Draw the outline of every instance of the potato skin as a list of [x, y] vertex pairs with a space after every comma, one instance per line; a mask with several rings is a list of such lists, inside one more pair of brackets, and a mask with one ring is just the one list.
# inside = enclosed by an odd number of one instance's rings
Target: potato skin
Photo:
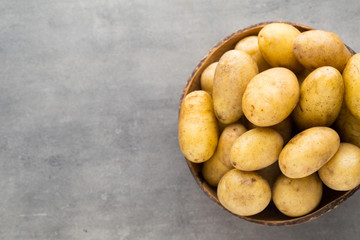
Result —
[[258, 37], [256, 36], [249, 36], [240, 40], [236, 45], [234, 49], [243, 51], [249, 54], [254, 60], [257, 64], [259, 71], [260, 72], [261, 72], [270, 68], [272, 67], [266, 62], [261, 53], [258, 44]]
[[294, 38], [293, 47], [293, 51], [296, 58], [305, 68], [312, 70], [324, 66], [331, 66], [337, 69], [342, 72], [347, 62], [351, 56], [351, 54], [337, 35], [331, 32], [320, 30], [308, 30], [310, 31], [303, 32], [299, 35]]
[[352, 144], [348, 143], [341, 143], [339, 149], [335, 155], [318, 171], [319, 175], [323, 183], [330, 188], [334, 190], [341, 191], [346, 191], [350, 190], [354, 188], [360, 184], [360, 148]]
[[278, 161], [275, 162], [269, 166], [262, 169], [255, 171], [258, 173], [269, 183], [270, 187], [272, 187], [277, 178], [280, 176], [281, 172], [280, 168], [279, 167]]
[[226, 173], [221, 179], [218, 185], [217, 192], [218, 197], [221, 204], [232, 213], [237, 214], [241, 216], [249, 216], [254, 215], [264, 210], [269, 203], [271, 199], [271, 192], [270, 187], [267, 181], [261, 177], [258, 173], [252, 172], [246, 172], [234, 169]]
[[300, 71], [303, 67], [301, 65], [294, 56], [292, 46], [294, 38], [300, 34], [299, 30], [291, 25], [284, 23], [272, 23], [267, 25], [259, 32], [258, 36], [258, 40], [259, 48], [265, 60], [273, 67], [284, 67], [296, 72]]
[[277, 161], [280, 153], [282, 149], [284, 143], [282, 138], [280, 134], [274, 130], [270, 128], [256, 128], [246, 132], [239, 137], [234, 143], [231, 149], [230, 156], [231, 162], [234, 167], [240, 170], [247, 171], [253, 171], [261, 169], [266, 167], [272, 164]]
[[261, 127], [266, 127], [275, 125], [281, 122], [287, 118], [295, 107], [299, 99], [299, 85], [295, 74], [288, 69], [278, 67], [280, 68], [272, 68], [256, 75], [249, 83], [243, 95], [242, 108], [247, 119], [254, 124]]
[[200, 81], [201, 87], [202, 90], [207, 91], [211, 96], [213, 89], [213, 81], [215, 73], [216, 65], [217, 67], [218, 62], [215, 62], [211, 64], [206, 68], [205, 69], [201, 75]]
[[240, 50], [231, 50], [223, 54], [223, 55], [220, 59], [215, 71], [213, 86], [213, 101], [215, 114], [219, 121], [225, 124], [233, 123], [240, 119], [243, 114], [242, 107], [242, 97], [246, 87], [249, 82], [258, 72], [257, 65], [250, 55]]
[[360, 119], [360, 81], [359, 83], [360, 75], [360, 55], [359, 53], [352, 56], [347, 63], [345, 68], [343, 72], [343, 76], [345, 87], [345, 101], [347, 106], [350, 111], [356, 118]]
[[318, 173], [313, 173], [313, 174], [303, 178], [293, 179], [287, 177], [281, 174], [275, 182], [273, 186], [272, 193], [272, 199], [276, 207], [284, 214], [291, 217], [297, 217], [302, 216], [313, 211], [317, 207], [320, 202], [322, 195], [323, 190], [322, 183], [317, 174]]
[[300, 97], [299, 102], [293, 112], [293, 118], [296, 124], [299, 129], [304, 129], [316, 126], [329, 126], [333, 124], [339, 113], [342, 105], [344, 93], [344, 83], [340, 72], [333, 67], [325, 66], [317, 69], [310, 73], [300, 86]]
[[189, 161], [197, 163], [203, 162], [209, 159], [215, 152], [218, 140], [218, 128], [216, 119], [214, 114], [211, 96], [206, 92], [202, 90], [190, 92], [183, 100], [180, 109], [178, 131], [180, 149], [184, 155]]
[[335, 123], [335, 127], [340, 136], [342, 141], [351, 143], [359, 147], [360, 147], [360, 120], [353, 116], [346, 106], [346, 105], [347, 104], [343, 103], [340, 113]]
[[327, 127], [312, 127], [301, 132], [291, 139], [285, 146], [281, 152], [279, 158], [279, 165], [280, 169], [284, 175], [290, 178], [302, 178], [310, 175], [320, 169], [337, 151], [340, 145], [340, 138], [336, 131]]
[[208, 161], [204, 162], [202, 170], [202, 174], [204, 178], [209, 184], [216, 187], [218, 183], [223, 175], [228, 171], [234, 168], [230, 160], [230, 151], [233, 144], [237, 138], [247, 131], [243, 125], [239, 123], [235, 123], [227, 126], [221, 134], [219, 139], [217, 148], [215, 153]]

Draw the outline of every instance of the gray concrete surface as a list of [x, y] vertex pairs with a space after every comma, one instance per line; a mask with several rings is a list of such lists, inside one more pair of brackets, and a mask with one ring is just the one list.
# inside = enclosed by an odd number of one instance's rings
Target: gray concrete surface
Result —
[[360, 6], [358, 1], [241, 1], [173, 1], [71, 0], [58, 1], [40, 0], [1, 0], [0, 8], [0, 239], [206, 239], [354, 239], [359, 236], [360, 198], [358, 193], [335, 210], [310, 223], [286, 228], [260, 226], [237, 218], [220, 209], [202, 193], [192, 178], [179, 149], [177, 139], [177, 119], [179, 98], [186, 80], [198, 62], [216, 42], [234, 31], [259, 22], [274, 20], [288, 20], [335, 32], [356, 51], [360, 50], [360, 34], [358, 30]]

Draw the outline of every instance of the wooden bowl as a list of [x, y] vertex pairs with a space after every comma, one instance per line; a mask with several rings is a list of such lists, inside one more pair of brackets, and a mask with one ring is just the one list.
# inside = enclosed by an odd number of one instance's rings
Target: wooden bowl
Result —
[[[276, 226], [283, 226], [299, 224], [311, 221], [334, 209], [350, 197], [359, 189], [360, 185], [354, 189], [349, 191], [334, 191], [324, 186], [322, 199], [319, 205], [315, 210], [308, 214], [300, 217], [296, 217], [292, 218], [284, 215], [276, 209], [275, 205], [271, 202], [265, 210], [258, 214], [251, 216], [241, 216], [231, 213], [234, 215], [245, 220], [263, 225]], [[201, 74], [208, 65], [219, 60], [219, 59], [225, 52], [234, 48], [236, 43], [243, 38], [252, 35], [257, 35], [260, 30], [267, 24], [272, 23], [273, 22], [264, 22], [262, 23], [256, 24], [235, 32], [226, 37], [216, 44], [199, 63], [194, 70], [190, 77], [187, 81], [180, 100], [180, 107], [185, 95], [193, 91], [200, 89], [200, 78]], [[185, 159], [192, 174], [198, 184], [205, 194], [209, 196], [218, 206], [227, 211], [221, 204], [218, 199], [215, 188], [207, 184], [201, 173], [202, 164], [193, 163]], [[313, 28], [299, 24], [290, 22], [283, 22], [292, 25], [301, 31], [301, 32], [313, 29]], [[354, 54], [356, 53], [348, 47], [350, 51]]]

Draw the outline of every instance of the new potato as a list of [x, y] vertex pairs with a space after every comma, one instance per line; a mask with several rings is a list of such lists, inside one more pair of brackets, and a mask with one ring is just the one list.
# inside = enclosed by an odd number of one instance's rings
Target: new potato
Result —
[[184, 98], [180, 109], [178, 131], [179, 142], [180, 148], [185, 157], [191, 162], [200, 163], [209, 159], [215, 152], [218, 141], [218, 130], [217, 121], [214, 114], [211, 96], [206, 92], [202, 90], [198, 90], [190, 93]]
[[242, 108], [247, 119], [254, 124], [261, 127], [266, 127], [278, 124], [287, 118], [295, 107], [299, 99], [299, 85], [295, 74], [286, 68], [278, 67], [276, 68], [272, 68], [256, 75], [249, 83], [243, 95]]
[[338, 150], [340, 143], [340, 138], [336, 131], [327, 127], [314, 127], [305, 130], [298, 134], [289, 141], [282, 150], [279, 157], [279, 165], [281, 170], [284, 175], [290, 178], [302, 178], [311, 175], [322, 167]]
[[337, 69], [342, 72], [347, 62], [351, 56], [350, 52], [345, 46], [339, 37], [335, 34], [331, 32], [320, 30], [309, 30], [302, 33], [295, 37], [293, 41], [293, 52], [297, 60], [306, 68], [312, 70], [324, 66], [331, 66]]
[[231, 149], [230, 156], [231, 162], [234, 167], [240, 170], [247, 171], [253, 171], [261, 169], [266, 167], [272, 164], [277, 161], [281, 150], [283, 146], [284, 142], [280, 134], [274, 130], [270, 128], [255, 128], [248, 131], [241, 135], [234, 143]]
[[336, 128], [342, 140], [343, 141], [351, 143], [359, 147], [360, 147], [360, 120], [351, 114], [351, 113], [346, 106], [345, 102], [342, 106], [340, 113], [335, 123]]
[[360, 119], [360, 54], [355, 54], [355, 55], [351, 57], [347, 63], [345, 68], [343, 72], [343, 76], [345, 87], [345, 101], [347, 106], [350, 111], [356, 118]]
[[332, 67], [327, 66], [318, 68], [309, 74], [300, 86], [300, 100], [293, 112], [293, 118], [296, 124], [300, 129], [304, 129], [316, 126], [331, 126], [336, 119], [340, 111], [342, 105], [344, 93], [344, 83], [340, 72], [336, 69]]
[[255, 62], [250, 55], [242, 51], [236, 50], [230, 50], [222, 55], [216, 68], [213, 85], [213, 102], [215, 114], [219, 121], [225, 124], [233, 123], [240, 119], [243, 114], [242, 107], [242, 96], [249, 82], [258, 72], [258, 68]]
[[226, 173], [221, 179], [218, 185], [217, 192], [218, 197], [221, 204], [227, 209], [231, 212], [243, 216], [247, 216], [254, 215], [264, 210], [269, 203], [271, 199], [271, 190], [269, 185], [267, 181], [261, 177], [258, 173], [252, 172], [246, 172], [234, 169]]
[[215, 72], [218, 62], [213, 62], [215, 63], [210, 64], [203, 72], [200, 79], [201, 89], [208, 92], [208, 93], [212, 94], [213, 88], [213, 83]]
[[217, 148], [215, 154], [207, 161], [203, 164], [202, 173], [205, 179], [209, 184], [216, 187], [221, 178], [225, 173], [233, 168], [233, 166], [230, 161], [230, 151], [233, 144], [237, 138], [247, 131], [245, 127], [242, 124], [237, 123], [227, 126], [221, 134], [219, 139]]

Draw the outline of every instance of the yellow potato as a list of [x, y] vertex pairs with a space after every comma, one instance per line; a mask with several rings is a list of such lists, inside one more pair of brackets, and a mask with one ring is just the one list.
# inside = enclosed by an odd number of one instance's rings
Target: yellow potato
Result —
[[349, 110], [347, 109], [346, 104], [343, 103], [340, 113], [335, 123], [336, 129], [340, 136], [342, 141], [351, 143], [359, 147], [360, 147], [360, 120], [353, 116]]
[[253, 171], [261, 169], [266, 167], [272, 164], [277, 161], [280, 153], [282, 149], [284, 143], [282, 138], [280, 134], [274, 130], [270, 128], [255, 128], [248, 131], [241, 135], [234, 143], [231, 149], [230, 153], [230, 157], [232, 165], [236, 168], [240, 170], [247, 171]]
[[243, 216], [247, 216], [254, 215], [264, 210], [269, 203], [271, 199], [271, 192], [270, 187], [266, 180], [261, 177], [258, 173], [252, 172], [245, 172], [235, 169], [233, 169], [226, 173], [221, 179], [218, 185], [217, 192], [218, 197], [221, 204], [232, 213], [237, 214]]
[[[282, 137], [284, 141], [284, 143], [286, 143], [290, 140], [292, 132], [292, 122], [290, 117], [287, 118], [278, 124], [268, 127], [272, 129], [273, 129], [279, 133]], [[257, 128], [259, 127], [249, 121], [245, 118], [245, 124], [246, 128], [250, 130], [250, 129]]]
[[222, 55], [216, 68], [213, 85], [213, 102], [215, 114], [219, 121], [225, 124], [233, 123], [240, 119], [243, 114], [242, 107], [242, 97], [248, 83], [258, 72], [257, 65], [250, 55], [242, 51], [236, 50], [230, 50]]
[[204, 178], [209, 184], [216, 187], [221, 178], [225, 173], [233, 168], [230, 159], [230, 151], [233, 144], [237, 138], [246, 132], [246, 128], [242, 124], [237, 123], [227, 126], [221, 134], [219, 139], [217, 148], [215, 153], [209, 160], [204, 163], [202, 170], [202, 174]]
[[324, 66], [331, 66], [337, 69], [342, 72], [347, 62], [351, 56], [351, 54], [345, 46], [339, 37], [335, 34], [327, 31], [319, 30], [311, 30], [304, 32], [294, 38], [293, 47], [293, 51], [296, 58], [305, 68], [312, 70]]
[[318, 170], [335, 154], [339, 147], [340, 143], [340, 139], [336, 131], [327, 127], [313, 127], [303, 131], [291, 139], [285, 146], [281, 152], [279, 158], [279, 165], [280, 169], [284, 175], [290, 178], [302, 178], [310, 175]]
[[347, 106], [350, 111], [356, 118], [360, 119], [360, 80], [359, 82], [360, 76], [360, 54], [356, 54], [350, 58], [343, 72], [343, 76], [345, 87], [345, 101]]
[[211, 64], [202, 72], [200, 80], [201, 88], [201, 89], [208, 92], [208, 93], [212, 94], [213, 88], [213, 81], [216, 67], [218, 63], [219, 62], [215, 62]]
[[209, 159], [215, 152], [218, 140], [218, 128], [216, 119], [214, 114], [211, 96], [206, 92], [202, 90], [190, 92], [183, 100], [180, 110], [178, 132], [180, 149], [186, 158], [190, 161], [197, 163], [203, 162]]
[[311, 72], [301, 85], [300, 90], [300, 100], [293, 113], [293, 119], [299, 129], [304, 129], [316, 126], [329, 126], [333, 124], [339, 113], [342, 105], [344, 93], [344, 83], [340, 72], [336, 69], [332, 67], [327, 66], [325, 67], [321, 67]]
[[293, 53], [292, 46], [294, 38], [300, 34], [300, 31], [294, 27], [288, 24], [282, 23], [272, 23], [267, 25], [259, 32], [258, 36], [258, 40], [259, 48], [265, 60], [273, 67], [284, 67], [296, 72], [300, 71], [303, 68], [299, 62], [298, 62]]
[[270, 68], [272, 67], [266, 62], [261, 53], [258, 44], [258, 37], [256, 36], [249, 36], [242, 39], [236, 44], [235, 49], [236, 50], [240, 50], [245, 52], [249, 54], [254, 60], [257, 64], [259, 71], [260, 72], [261, 72]]
[[274, 162], [274, 163], [267, 167], [256, 171], [258, 173], [269, 183], [270, 187], [272, 187], [275, 181], [279, 176], [281, 173], [281, 171], [279, 167], [278, 161]]
[[321, 181], [316, 173], [303, 178], [293, 179], [287, 177], [281, 174], [276, 181], [273, 186], [272, 193], [272, 199], [276, 207], [284, 214], [291, 217], [297, 217], [302, 216], [311, 212], [317, 207], [320, 202], [322, 195], [323, 190]]
[[287, 118], [295, 107], [299, 99], [299, 85], [295, 74], [286, 68], [271, 68], [255, 76], [248, 85], [243, 95], [242, 108], [245, 115], [248, 120], [257, 126], [266, 127], [278, 124]]
[[323, 183], [330, 188], [334, 190], [341, 191], [346, 191], [350, 190], [354, 188], [360, 184], [360, 148], [352, 144], [348, 143], [341, 143], [339, 149], [335, 155], [318, 171], [319, 175]]

